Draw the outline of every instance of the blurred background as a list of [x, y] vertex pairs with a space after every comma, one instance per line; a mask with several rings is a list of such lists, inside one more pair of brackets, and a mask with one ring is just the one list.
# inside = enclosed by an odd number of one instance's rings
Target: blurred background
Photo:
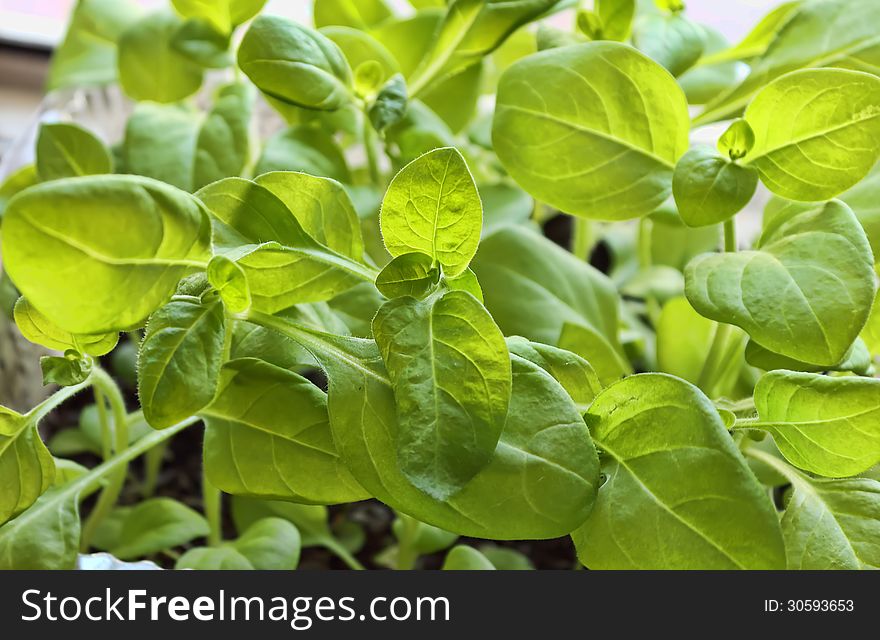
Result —
[[[0, 0], [0, 156], [27, 124], [41, 101], [49, 54], [63, 37], [69, 14], [76, 0]], [[776, 0], [689, 0], [688, 5], [689, 17], [716, 28], [732, 42], [739, 40], [760, 18], [780, 2]], [[312, 0], [269, 0], [266, 11], [287, 16], [305, 22], [310, 22]], [[391, 4], [402, 13], [413, 10], [406, 0], [390, 0]], [[137, 0], [146, 8], [168, 5], [166, 0]], [[556, 18], [564, 21], [569, 18], [563, 15]]]

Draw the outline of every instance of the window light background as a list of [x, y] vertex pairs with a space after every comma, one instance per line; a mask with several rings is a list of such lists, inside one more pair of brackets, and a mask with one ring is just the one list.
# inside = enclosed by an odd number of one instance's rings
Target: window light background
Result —
[[[16, 42], [27, 42], [44, 46], [53, 46], [63, 37], [67, 16], [76, 0], [0, 0], [0, 39]], [[697, 21], [713, 26], [731, 40], [739, 39], [765, 14], [781, 2], [774, 0], [689, 0], [688, 5], [688, 15]], [[268, 12], [287, 16], [306, 22], [310, 20], [312, 0], [269, 0], [267, 7]], [[413, 10], [406, 0], [388, 0], [388, 2], [402, 13]], [[139, 4], [148, 8], [169, 5], [165, 0], [139, 0]]]

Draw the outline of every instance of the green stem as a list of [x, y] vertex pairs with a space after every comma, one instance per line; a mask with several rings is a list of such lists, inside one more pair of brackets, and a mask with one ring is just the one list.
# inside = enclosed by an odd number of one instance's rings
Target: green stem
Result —
[[640, 266], [642, 270], [648, 270], [653, 264], [651, 234], [653, 224], [649, 217], [643, 217], [639, 223], [638, 242], [638, 254]]
[[[103, 394], [107, 397], [113, 414], [114, 445], [113, 450], [114, 456], [118, 456], [127, 449], [129, 444], [128, 417], [123, 396], [117, 384], [105, 371], [96, 367], [92, 374], [95, 386]], [[87, 551], [90, 547], [92, 537], [101, 523], [115, 507], [125, 482], [128, 469], [127, 464], [121, 466], [111, 475], [92, 512], [83, 525], [80, 549]]]
[[378, 187], [384, 187], [384, 179], [380, 165], [379, 154], [377, 149], [378, 139], [377, 133], [373, 127], [365, 107], [363, 114], [362, 122], [363, 134], [363, 142], [367, 158], [370, 177], [373, 184]]
[[330, 551], [339, 558], [350, 568], [356, 570], [365, 570], [365, 568], [346, 548], [334, 540], [331, 539], [324, 542], [325, 548]]
[[199, 421], [199, 417], [193, 417], [169, 428], [149, 434], [121, 453], [106, 461], [69, 483], [64, 485], [51, 494], [46, 494], [45, 499], [39, 501], [14, 520], [14, 526], [24, 529], [31, 523], [37, 523], [55, 513], [59, 505], [67, 501], [82, 500], [102, 488], [104, 477], [117, 473], [120, 468], [124, 470], [131, 461], [195, 423]]
[[724, 252], [736, 252], [738, 248], [737, 243], [735, 217], [732, 217], [724, 223]]
[[106, 405], [107, 401], [106, 396], [97, 386], [94, 390], [94, 395], [101, 432], [102, 460], [106, 460], [113, 456], [113, 431]]
[[593, 222], [584, 218], [574, 217], [573, 244], [572, 252], [576, 257], [588, 263], [595, 243], [595, 230]]
[[154, 496], [158, 484], [158, 480], [165, 454], [167, 450], [167, 442], [164, 442], [145, 453], [144, 460], [144, 479], [141, 493], [143, 498], [146, 499]]
[[[697, 385], [706, 393], [711, 396], [712, 388], [717, 384], [719, 377], [718, 372], [725, 370], [727, 362], [725, 358], [728, 354], [728, 341], [731, 336], [733, 329], [732, 325], [718, 322], [714, 338], [700, 374]], [[731, 218], [724, 223], [724, 251], [732, 253], [737, 251], [737, 245], [735, 219]]]
[[397, 562], [396, 570], [410, 570], [414, 568], [418, 555], [414, 547], [414, 543], [418, 532], [419, 522], [413, 518], [405, 517], [404, 521], [404, 525], [398, 547]]
[[63, 387], [48, 398], [29, 411], [26, 416], [31, 422], [38, 423], [67, 400], [83, 390], [93, 385], [94, 381], [94, 374], [84, 382], [70, 387]]
[[222, 494], [208, 479], [203, 467], [202, 483], [203, 503], [205, 516], [209, 524], [209, 533], [207, 538], [209, 546], [219, 546], [223, 542], [222, 529]]

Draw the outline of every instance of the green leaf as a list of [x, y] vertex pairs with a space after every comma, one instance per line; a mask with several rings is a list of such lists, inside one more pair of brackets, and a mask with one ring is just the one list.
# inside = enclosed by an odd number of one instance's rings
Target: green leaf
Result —
[[44, 181], [80, 176], [113, 173], [113, 163], [109, 151], [103, 143], [89, 131], [77, 125], [76, 124], [42, 124], [39, 130], [36, 148], [37, 157], [36, 166], [40, 179]]
[[[598, 42], [547, 51], [533, 55], [512, 65], [501, 77], [492, 134], [499, 159], [517, 183], [537, 199], [573, 215], [616, 221], [650, 214], [670, 196], [673, 168], [688, 146], [689, 125], [686, 98], [672, 77], [659, 65], [630, 47], [618, 43]], [[574, 108], [580, 104], [597, 105], [589, 110]], [[564, 94], [558, 92], [560, 86], [567, 88]]]
[[369, 109], [368, 114], [373, 128], [378, 132], [382, 132], [389, 127], [400, 122], [406, 113], [408, 106], [408, 92], [405, 80], [401, 74], [395, 74], [390, 79], [381, 89]]
[[385, 80], [400, 72], [399, 64], [391, 52], [386, 48], [384, 44], [366, 32], [354, 28], [343, 26], [330, 26], [319, 29], [321, 33], [339, 46], [349, 64], [350, 69], [356, 69], [368, 63], [372, 66], [377, 64]]
[[865, 177], [880, 157], [880, 148], [874, 142], [880, 135], [880, 78], [861, 72], [838, 69], [815, 69], [795, 72], [781, 77], [758, 93], [746, 112], [745, 118], [755, 132], [755, 145], [743, 161], [758, 170], [764, 183], [773, 192], [790, 199], [804, 201], [828, 200], [844, 192]]
[[467, 570], [495, 570], [493, 563], [475, 548], [463, 545], [459, 545], [450, 550], [445, 559], [442, 569], [458, 571]]
[[117, 332], [94, 335], [85, 335], [73, 334], [56, 327], [47, 319], [24, 298], [20, 298], [17, 302], [14, 309], [14, 319], [19, 330], [25, 338], [32, 342], [57, 351], [64, 351], [71, 349], [93, 356], [102, 356], [112, 351], [118, 343], [119, 336]]
[[203, 69], [176, 51], [173, 45], [174, 37], [182, 23], [180, 18], [170, 12], [158, 11], [141, 18], [125, 30], [118, 42], [118, 67], [119, 81], [126, 94], [134, 100], [150, 100], [162, 103], [177, 102], [197, 92], [201, 86], [203, 78]]
[[680, 76], [678, 80], [687, 97], [689, 104], [694, 105], [706, 104], [722, 93], [737, 85], [741, 78], [741, 65], [736, 62], [706, 62], [710, 59], [714, 59], [714, 54], [727, 49], [729, 43], [722, 33], [716, 29], [706, 25], [697, 25], [702, 29], [705, 45], [704, 54], [697, 64]]
[[63, 357], [45, 356], [40, 358], [43, 385], [48, 386], [53, 384], [64, 387], [74, 386], [82, 383], [87, 380], [92, 371], [92, 359], [84, 357], [75, 350], [68, 350]]
[[596, 0], [594, 4], [596, 12], [601, 21], [601, 34], [604, 39], [624, 42], [628, 40], [631, 34], [636, 8], [636, 0]]
[[273, 136], [267, 141], [254, 173], [260, 175], [276, 171], [296, 171], [332, 179], [345, 183], [350, 181], [351, 176], [345, 159], [341, 150], [331, 135], [323, 130], [308, 126], [297, 126], [285, 130]]
[[667, 15], [657, 14], [645, 14], [636, 21], [633, 32], [633, 44], [641, 51], [660, 64], [676, 77], [681, 75], [696, 64], [703, 54], [705, 45], [704, 32], [700, 26], [682, 15], [676, 13]]
[[40, 179], [37, 173], [35, 165], [32, 164], [24, 166], [10, 174], [0, 186], [0, 221], [10, 199], [18, 193], [26, 189], [39, 183]]
[[112, 84], [117, 78], [117, 40], [128, 27], [137, 21], [141, 11], [138, 4], [130, 0], [79, 0], [74, 6], [69, 26], [63, 41], [55, 51], [50, 65], [47, 87], [49, 91], [67, 87]]
[[739, 115], [758, 91], [782, 75], [796, 70], [818, 67], [837, 67], [875, 72], [877, 55], [880, 51], [880, 38], [873, 26], [880, 18], [880, 6], [872, 0], [826, 0], [800, 3], [788, 20], [782, 20], [783, 26], [769, 44], [763, 54], [753, 62], [749, 76], [740, 84], [712, 101], [694, 122], [699, 125]]
[[597, 375], [590, 363], [572, 352], [552, 346], [529, 341], [519, 336], [506, 339], [510, 352], [539, 366], [551, 375], [566, 391], [579, 408], [585, 411], [600, 392], [602, 388]]
[[722, 254], [705, 254], [694, 259], [686, 268], [686, 291], [688, 299], [699, 313], [707, 318], [740, 326], [760, 345], [777, 353], [809, 364], [833, 366], [842, 361], [865, 324], [875, 292], [872, 251], [857, 220], [847, 205], [834, 201], [803, 211], [793, 210], [777, 217], [761, 236], [756, 250]]
[[713, 404], [694, 386], [665, 374], [645, 374], [626, 379], [604, 390], [585, 416], [597, 446], [602, 452], [603, 471], [608, 478], [600, 490], [596, 506], [584, 526], [573, 534], [580, 560], [590, 569], [783, 569], [786, 557], [775, 508], [737, 450]]
[[364, 248], [360, 222], [351, 199], [341, 184], [333, 179], [315, 177], [304, 173], [290, 172], [273, 172], [256, 177], [255, 182], [275, 195], [297, 219], [305, 232], [320, 243], [336, 252], [355, 260], [362, 260]]
[[565, 323], [562, 328], [558, 342], [559, 347], [576, 354], [587, 360], [597, 373], [599, 380], [604, 387], [633, 372], [631, 367], [621, 354], [615, 343], [602, 333], [593, 327], [582, 324]]
[[37, 431], [37, 414], [21, 415], [0, 405], [0, 482], [5, 489], [0, 494], [0, 524], [7, 522], [27, 509], [52, 485], [55, 475], [55, 464], [51, 455], [43, 443]]
[[217, 548], [203, 547], [190, 549], [179, 558], [175, 564], [175, 570], [193, 570], [216, 571], [222, 570], [237, 571], [247, 571], [255, 569], [252, 563], [232, 546], [225, 546]]
[[415, 252], [403, 254], [395, 258], [384, 267], [376, 279], [376, 286], [383, 295], [390, 299], [408, 296], [419, 299], [424, 297], [439, 283], [440, 273], [433, 264], [432, 258], [422, 253]]
[[593, 335], [602, 346], [602, 353], [622, 352], [618, 339], [619, 301], [614, 285], [605, 275], [543, 237], [522, 226], [512, 226], [501, 229], [484, 240], [474, 264], [474, 269], [485, 291], [486, 306], [506, 336], [519, 335], [539, 343], [557, 344], [565, 324], [577, 325]]
[[657, 326], [656, 340], [657, 344], [657, 366], [659, 371], [676, 376], [694, 384], [698, 383], [701, 374], [716, 331], [716, 324], [698, 314], [684, 297], [677, 297], [670, 300], [664, 305]]
[[301, 540], [299, 532], [293, 524], [281, 518], [266, 518], [250, 526], [240, 538], [231, 545], [250, 562], [256, 570], [295, 570], [299, 562], [301, 547]]
[[393, 300], [382, 307], [373, 322], [373, 330], [394, 388], [399, 424], [398, 456], [401, 470], [415, 486], [438, 499], [446, 499], [464, 487], [490, 460], [504, 426], [511, 394], [510, 361], [502, 334], [482, 305], [466, 292], [449, 291], [420, 302], [408, 297]]
[[478, 111], [478, 103], [484, 87], [485, 70], [486, 64], [477, 63], [426, 91], [420, 96], [422, 102], [441, 118], [455, 134], [462, 131], [471, 123]]
[[[138, 326], [172, 294], [178, 282], [194, 268], [203, 268], [210, 255], [211, 230], [206, 210], [197, 199], [170, 186], [145, 178], [130, 176], [94, 176], [56, 181], [39, 185], [15, 197], [9, 204], [3, 220], [3, 246], [4, 266], [20, 291], [51, 323], [66, 331], [78, 334], [108, 333]], [[90, 295], [83, 297], [82, 290], [88, 290]]]
[[172, 38], [171, 45], [174, 50], [196, 65], [210, 69], [220, 69], [231, 66], [233, 62], [229, 49], [230, 45], [230, 36], [219, 31], [211, 23], [201, 19], [187, 19], [177, 30]]
[[300, 533], [293, 524], [281, 518], [269, 517], [255, 522], [234, 542], [217, 547], [192, 549], [179, 558], [174, 569], [211, 570], [265, 570], [288, 571], [295, 570], [299, 562], [301, 547]]
[[381, 226], [386, 247], [391, 255], [396, 257], [410, 252], [419, 252], [429, 255], [439, 263], [447, 275], [456, 276], [465, 271], [477, 250], [482, 227], [482, 205], [476, 186], [464, 159], [455, 148], [442, 148], [422, 156], [403, 168], [391, 182], [382, 203]]
[[283, 519], [295, 525], [300, 534], [302, 547], [323, 547], [349, 560], [348, 550], [335, 538], [328, 523], [328, 510], [325, 506], [296, 504], [288, 502], [249, 499], [235, 496], [232, 500], [232, 517], [239, 532], [245, 531], [255, 523], [267, 517]]
[[553, 8], [560, 0], [455, 0], [449, 4], [445, 18], [434, 36], [433, 44], [428, 54], [422, 61], [413, 79], [413, 93], [417, 94], [434, 81], [451, 77], [477, 63], [504, 43], [510, 34]]
[[297, 374], [255, 359], [239, 359], [224, 364], [216, 397], [211, 405], [199, 413], [206, 418], [205, 468], [211, 483], [226, 493], [254, 497], [275, 498], [308, 503], [333, 504], [364, 499], [368, 496], [351, 476], [340, 459], [330, 431], [325, 394], [310, 382]]
[[176, 105], [140, 104], [127, 124], [123, 150], [126, 166], [130, 171], [166, 182], [187, 191], [193, 191], [213, 182], [241, 173], [249, 157], [249, 124], [254, 97], [252, 91], [244, 84], [233, 84], [222, 87], [211, 110], [204, 115], [187, 107]]
[[851, 570], [880, 568], [880, 555], [875, 542], [880, 531], [880, 484], [876, 480], [859, 478], [836, 480], [814, 479], [796, 471], [777, 458], [751, 447], [746, 452], [755, 460], [767, 464], [792, 485], [793, 491], [781, 520], [787, 555], [787, 569], [792, 570]]
[[320, 28], [330, 25], [340, 25], [362, 30], [367, 30], [378, 25], [394, 15], [384, 0], [315, 0], [313, 12], [315, 26]]
[[852, 372], [858, 375], [869, 375], [873, 372], [871, 355], [866, 345], [861, 339], [857, 339], [842, 361], [832, 366], [812, 365], [776, 354], [751, 341], [746, 345], [745, 356], [748, 363], [755, 367], [768, 371], [780, 369], [818, 373], [828, 371], [839, 371]]
[[799, 468], [827, 477], [845, 477], [857, 475], [869, 469], [880, 461], [880, 380], [871, 378], [829, 377], [808, 373], [776, 371], [764, 374], [755, 389], [755, 403], [758, 413], [758, 422], [743, 422], [743, 428], [756, 428], [768, 431], [787, 460]]
[[512, 355], [513, 389], [507, 421], [495, 453], [488, 465], [463, 489], [446, 501], [438, 501], [414, 487], [398, 468], [397, 423], [395, 399], [377, 347], [370, 341], [321, 334], [274, 320], [271, 326], [305, 345], [315, 353], [328, 373], [330, 384], [328, 405], [334, 438], [349, 469], [367, 491], [390, 506], [421, 521], [463, 535], [496, 539], [525, 539], [558, 537], [578, 526], [590, 511], [598, 482], [596, 454], [585, 425], [577, 409], [564, 389], [543, 368]]
[[801, 0], [786, 2], [774, 8], [735, 46], [714, 52], [704, 58], [700, 64], [712, 65], [720, 63], [747, 60], [763, 55], [771, 43], [777, 38], [780, 31], [803, 3]]
[[210, 262], [207, 269], [207, 276], [210, 283], [217, 291], [227, 311], [231, 313], [243, 313], [250, 309], [252, 302], [250, 287], [244, 269], [234, 261], [223, 255], [216, 255]]
[[748, 205], [756, 191], [758, 182], [758, 173], [754, 168], [741, 166], [723, 157], [710, 147], [700, 146], [689, 151], [681, 158], [676, 166], [673, 178], [673, 192], [680, 215], [686, 224], [693, 227], [713, 225], [728, 220]]
[[173, 7], [179, 14], [187, 18], [197, 18], [208, 22], [217, 30], [224, 34], [230, 33], [234, 27], [249, 20], [259, 13], [265, 4], [267, 0], [172, 0]]
[[730, 160], [735, 161], [747, 156], [754, 147], [756, 142], [756, 137], [754, 131], [746, 120], [742, 119], [738, 119], [733, 122], [719, 139], [717, 147], [719, 152], [723, 155], [728, 156]]
[[433, 38], [443, 20], [445, 7], [445, 2], [443, 9], [431, 8], [420, 10], [410, 17], [390, 19], [375, 27], [371, 32], [376, 39], [393, 55], [400, 67], [400, 70], [408, 80], [412, 77], [421, 62], [426, 56], [432, 44]]
[[281, 17], [262, 15], [252, 22], [242, 41], [238, 51], [238, 66], [262, 92], [284, 104], [322, 111], [334, 111], [344, 107], [352, 101], [351, 87], [352, 83], [351, 71], [345, 58], [338, 46], [320, 33]]
[[423, 522], [418, 521], [403, 513], [397, 513], [396, 518], [392, 524], [392, 530], [396, 538], [402, 542], [406, 537], [412, 549], [417, 555], [425, 555], [435, 553], [448, 548], [460, 537], [456, 534]]
[[535, 202], [530, 196], [520, 189], [506, 183], [498, 183], [487, 185], [480, 185], [479, 190], [483, 206], [483, 236], [488, 236], [508, 225], [527, 224], [535, 208]]
[[183, 545], [195, 539], [208, 535], [208, 523], [201, 515], [177, 501], [167, 498], [154, 498], [140, 503], [133, 507], [120, 507], [116, 511], [119, 522], [118, 535], [112, 546], [106, 551], [123, 560], [135, 559]]
[[219, 300], [204, 304], [197, 299], [177, 297], [150, 316], [138, 357], [138, 392], [145, 419], [152, 427], [160, 429], [169, 427], [196, 413], [211, 402], [217, 388], [221, 365], [224, 358], [224, 342], [227, 329], [224, 307]]

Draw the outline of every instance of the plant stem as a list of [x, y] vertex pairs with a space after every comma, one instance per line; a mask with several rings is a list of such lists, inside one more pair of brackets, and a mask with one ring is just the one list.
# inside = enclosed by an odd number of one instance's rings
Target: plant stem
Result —
[[144, 479], [141, 494], [144, 499], [152, 497], [155, 493], [162, 464], [167, 447], [167, 442], [164, 442], [145, 453], [144, 460]]
[[380, 187], [384, 187], [384, 178], [381, 169], [377, 147], [378, 141], [377, 133], [373, 127], [365, 107], [364, 109], [362, 121], [363, 135], [363, 142], [367, 158], [370, 178], [374, 185]]
[[651, 233], [653, 225], [652, 221], [647, 217], [640, 219], [638, 237], [638, 253], [639, 263], [642, 270], [646, 270], [653, 266], [653, 261], [651, 241]]
[[68, 387], [63, 387], [52, 395], [25, 414], [27, 418], [37, 424], [50, 413], [67, 400], [94, 383], [94, 378], [92, 374], [84, 383]]
[[[719, 382], [719, 370], [723, 373], [726, 369], [727, 359], [731, 354], [728, 350], [728, 341], [732, 334], [734, 327], [725, 323], [717, 323], [715, 335], [699, 377], [697, 386], [701, 388], [706, 394], [711, 396], [714, 386]], [[735, 218], [731, 218], [724, 223], [724, 251], [732, 253], [737, 251], [737, 246]]]
[[407, 517], [404, 520], [404, 525], [398, 547], [397, 562], [396, 570], [410, 570], [414, 568], [418, 555], [414, 547], [414, 543], [418, 532], [419, 522], [413, 518]]
[[724, 222], [724, 252], [736, 252], [738, 248], [737, 243], [736, 231], [735, 216]]
[[[111, 408], [113, 416], [114, 445], [113, 450], [114, 456], [118, 456], [127, 449], [129, 444], [128, 417], [123, 396], [117, 384], [105, 371], [96, 367], [92, 375], [96, 389], [106, 396]], [[127, 476], [128, 467], [125, 463], [111, 475], [92, 512], [83, 525], [80, 548], [85, 552], [89, 549], [92, 537], [101, 523], [115, 507]]]
[[222, 542], [222, 524], [221, 520], [222, 512], [222, 493], [209, 480], [203, 466], [202, 482], [203, 504], [205, 516], [209, 525], [209, 533], [207, 538], [209, 546], [219, 546]]
[[347, 549], [335, 540], [330, 539], [324, 542], [325, 547], [344, 562], [349, 568], [356, 570], [365, 570], [365, 568]]
[[574, 226], [572, 252], [575, 256], [588, 263], [595, 243], [595, 239], [594, 226], [593, 222], [585, 218], [575, 217], [573, 221]]
[[102, 460], [107, 460], [112, 456], [113, 450], [113, 430], [107, 410], [106, 401], [106, 396], [97, 386], [94, 390], [94, 397], [96, 405], [99, 422], [101, 429]]

